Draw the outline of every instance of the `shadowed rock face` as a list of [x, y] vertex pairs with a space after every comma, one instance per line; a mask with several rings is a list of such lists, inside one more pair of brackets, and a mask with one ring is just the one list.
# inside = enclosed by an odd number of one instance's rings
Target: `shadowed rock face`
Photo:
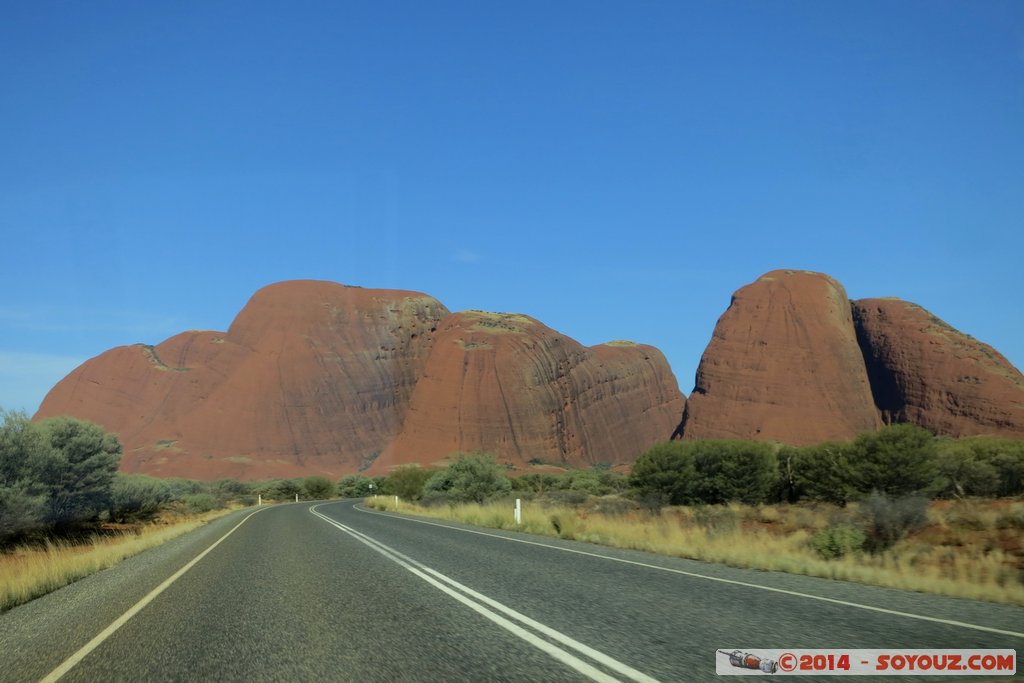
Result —
[[921, 307], [898, 299], [866, 299], [853, 302], [853, 314], [877, 405], [885, 423], [910, 422], [942, 435], [957, 436], [984, 434], [1024, 438], [1024, 376], [993, 348], [959, 332]]
[[672, 432], [685, 401], [662, 354], [652, 347], [620, 342], [588, 348], [524, 315], [471, 312], [454, 313], [442, 322], [423, 375], [416, 386], [402, 432], [373, 468], [382, 472], [394, 465], [413, 462], [431, 466], [454, 452], [481, 449], [493, 452], [498, 460], [522, 467], [534, 461], [575, 467], [628, 462]]
[[125, 447], [121, 470], [206, 479], [229, 477], [247, 479], [314, 474], [335, 476], [354, 471], [377, 456], [398, 432], [416, 380], [428, 354], [437, 324], [449, 311], [435, 299], [415, 292], [352, 288], [329, 282], [297, 281], [270, 285], [255, 294], [226, 332], [185, 332], [155, 347], [138, 345], [115, 348], [83, 364], [53, 388], [35, 418], [66, 414], [94, 421], [119, 434]]
[[136, 345], [116, 348], [86, 362], [54, 387], [44, 401], [35, 419], [64, 414], [91, 420], [118, 434], [126, 447], [121, 470], [201, 479], [291, 477], [318, 474], [336, 477], [371, 467], [378, 473], [399, 462], [431, 462], [460, 450], [485, 449], [507, 462], [524, 465], [530, 460], [576, 465], [629, 462], [652, 444], [669, 436], [685, 401], [663, 356], [651, 347], [624, 344], [585, 348], [528, 317], [470, 312], [452, 315], [436, 299], [414, 292], [352, 288], [328, 282], [298, 281], [274, 284], [257, 292], [225, 332], [184, 332], [155, 347]]
[[685, 439], [729, 438], [775, 440], [796, 445], [810, 444], [832, 439], [851, 438], [861, 432], [877, 429], [882, 425], [874, 403], [863, 358], [854, 329], [850, 304], [842, 285], [824, 274], [782, 270], [768, 273], [735, 293], [730, 306], [719, 320], [698, 368], [695, 388], [688, 401], [680, 431]]

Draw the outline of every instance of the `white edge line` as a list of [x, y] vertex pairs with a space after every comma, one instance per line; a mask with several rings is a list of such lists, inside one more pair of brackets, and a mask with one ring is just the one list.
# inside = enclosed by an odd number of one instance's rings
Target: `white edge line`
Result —
[[1020, 638], [1024, 638], [1024, 633], [934, 617], [899, 611], [768, 586], [736, 580], [717, 577], [620, 558], [612, 557], [586, 551], [561, 547], [540, 542], [514, 538], [472, 529], [467, 529], [414, 518], [393, 513], [387, 513], [369, 510], [361, 507], [357, 504], [352, 507], [360, 512], [385, 516], [400, 520], [436, 526], [452, 530], [482, 535], [513, 542], [522, 543], [560, 551], [584, 555], [617, 562], [713, 581], [773, 592], [845, 606], [947, 625]]
[[214, 543], [142, 598], [91, 640], [41, 680], [40, 683], [52, 683], [58, 680], [66, 674], [129, 620], [221, 543], [251, 517], [260, 512], [271, 508], [263, 507], [250, 513], [235, 526]]
[[[309, 511], [390, 559], [433, 586], [556, 659], [596, 681], [618, 681], [612, 677], [562, 649], [548, 642], [445, 585], [447, 583], [479, 599], [484, 597], [450, 578], [400, 553], [371, 537], [349, 528], [319, 512], [313, 507]], [[658, 683], [653, 679], [560, 633], [563, 644], [572, 644], [576, 649], [589, 651], [602, 656], [594, 658], [607, 665], [609, 661], [614, 669], [624, 668], [642, 677], [631, 679]], [[544, 626], [490, 599], [485, 597], [488, 604], [500, 608], [504, 612], [525, 622]], [[543, 626], [542, 632], [558, 632]]]

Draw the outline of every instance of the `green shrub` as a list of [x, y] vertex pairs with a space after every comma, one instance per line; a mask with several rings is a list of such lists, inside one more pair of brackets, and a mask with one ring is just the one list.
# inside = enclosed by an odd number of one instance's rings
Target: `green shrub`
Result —
[[477, 452], [463, 455], [444, 470], [434, 473], [427, 481], [424, 487], [423, 499], [424, 503], [453, 502], [483, 502], [488, 499], [511, 492], [511, 484], [505, 473], [505, 468], [494, 461], [491, 455]]
[[756, 504], [765, 501], [774, 487], [777, 475], [774, 448], [770, 443], [733, 440], [705, 440], [701, 441], [676, 441], [657, 444], [639, 457], [634, 465], [629, 481], [637, 499], [650, 503], [661, 500], [673, 505], [696, 504], [719, 504], [734, 501]]
[[851, 480], [856, 490], [863, 495], [876, 490], [891, 496], [906, 496], [923, 492], [933, 485], [937, 474], [935, 441], [933, 435], [926, 430], [911, 424], [899, 424], [885, 427], [879, 431], [861, 434], [854, 440], [850, 454]]
[[133, 519], [150, 519], [172, 499], [172, 488], [165, 481], [149, 476], [137, 474], [124, 474], [118, 473], [114, 480], [112, 491], [110, 514], [112, 520], [123, 522]]
[[860, 509], [866, 524], [866, 533], [865, 548], [872, 552], [880, 552], [890, 547], [910, 533], [924, 527], [927, 523], [927, 511], [929, 502], [926, 497], [916, 495], [896, 497], [891, 497], [881, 492], [873, 492], [862, 501]]
[[757, 504], [765, 501], [775, 482], [776, 468], [773, 445], [761, 442], [725, 440], [692, 441], [694, 465], [693, 497], [699, 502], [707, 504], [719, 504], [736, 501], [748, 504]]
[[398, 495], [402, 500], [416, 501], [421, 498], [426, 483], [434, 473], [434, 470], [425, 469], [415, 465], [404, 465], [396, 468], [383, 480], [381, 488], [386, 495]]
[[932, 487], [932, 493], [939, 497], [948, 497], [963, 498], [969, 496], [990, 496], [995, 494], [1000, 486], [999, 472], [993, 464], [978, 457], [978, 455], [965, 440], [943, 440], [937, 444], [937, 452], [935, 462], [937, 477]]
[[326, 477], [314, 475], [306, 478], [302, 483], [302, 494], [306, 499], [317, 500], [331, 498], [335, 491], [335, 485]]
[[62, 527], [66, 529], [93, 520], [110, 508], [113, 480], [121, 455], [121, 446], [116, 437], [92, 423], [68, 417], [52, 418], [33, 424], [25, 413], [0, 411], [0, 490], [4, 501], [0, 506], [0, 543], [12, 534], [20, 534]]
[[518, 490], [527, 491], [538, 494], [543, 494], [548, 491], [561, 488], [563, 487], [563, 477], [557, 474], [547, 473], [529, 472], [511, 480], [514, 490]]
[[849, 525], [835, 525], [827, 528], [815, 534], [810, 540], [811, 547], [824, 559], [837, 559], [851, 553], [862, 549], [866, 540], [866, 536], [863, 530]]
[[170, 490], [171, 500], [181, 500], [184, 495], [204, 492], [205, 490], [203, 483], [193, 480], [175, 477], [171, 477], [163, 480]]
[[853, 466], [851, 462], [851, 444], [829, 442], [814, 446], [799, 448], [785, 448], [780, 453], [780, 465], [784, 467], [780, 477], [786, 479], [789, 500], [793, 502], [802, 499], [827, 502], [845, 507], [849, 501], [857, 499], [860, 495], [853, 482]]
[[45, 496], [31, 493], [31, 488], [22, 482], [18, 482], [13, 485], [5, 486], [0, 485], [0, 544], [15, 540], [25, 535], [46, 527], [47, 502]]
[[222, 507], [222, 503], [215, 495], [208, 493], [200, 493], [198, 494], [188, 494], [183, 497], [182, 501], [190, 512], [199, 514], [211, 511]]
[[696, 442], [671, 441], [656, 444], [638, 458], [632, 468], [629, 483], [637, 499], [647, 501], [653, 505], [658, 504], [683, 505], [693, 502], [692, 486], [695, 475], [694, 461], [688, 445]]
[[342, 498], [354, 498], [365, 497], [371, 494], [370, 484], [374, 483], [373, 479], [367, 476], [358, 474], [344, 476], [338, 483], [336, 488], [338, 496]]
[[265, 499], [282, 501], [293, 500], [297, 494], [302, 493], [302, 485], [301, 480], [289, 479], [273, 479], [252, 484], [250, 488], [251, 494], [261, 496]]

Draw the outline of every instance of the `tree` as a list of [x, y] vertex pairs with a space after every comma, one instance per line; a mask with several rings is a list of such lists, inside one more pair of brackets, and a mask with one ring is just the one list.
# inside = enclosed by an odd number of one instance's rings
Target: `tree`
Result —
[[370, 495], [371, 491], [370, 485], [375, 483], [373, 479], [364, 475], [356, 474], [344, 476], [338, 483], [337, 488], [338, 496], [344, 498], [351, 498], [364, 497]]
[[693, 497], [702, 503], [715, 504], [737, 501], [752, 504], [764, 502], [775, 482], [776, 468], [773, 447], [770, 443], [733, 440], [708, 440], [692, 442], [691, 450], [694, 463]]
[[935, 464], [938, 476], [933, 487], [934, 494], [941, 497], [991, 496], [999, 489], [1000, 479], [998, 470], [993, 464], [979, 458], [968, 442], [961, 440], [943, 440], [938, 443]]
[[382, 492], [391, 495], [396, 495], [403, 499], [412, 501], [420, 499], [426, 483], [434, 473], [434, 470], [425, 469], [415, 465], [403, 465], [394, 469], [382, 482]]
[[306, 498], [316, 500], [329, 498], [333, 496], [335, 491], [335, 487], [331, 481], [325, 477], [315, 475], [306, 478], [302, 484], [302, 490], [303, 494]]
[[656, 505], [664, 504], [681, 505], [693, 502], [693, 493], [692, 489], [695, 471], [692, 449], [689, 445], [695, 442], [670, 441], [656, 444], [638, 458], [633, 465], [629, 481], [638, 498], [645, 499]]
[[503, 467], [496, 463], [491, 455], [478, 452], [463, 454], [445, 469], [432, 475], [425, 485], [423, 499], [429, 502], [472, 502], [481, 503], [490, 498], [505, 494], [511, 491], [511, 485]]
[[934, 483], [937, 473], [935, 465], [935, 444], [933, 435], [926, 430], [912, 424], [898, 424], [885, 427], [879, 431], [860, 434], [853, 443], [850, 458], [853, 486], [863, 495], [877, 490], [896, 497], [909, 495], [925, 491]]
[[68, 417], [56, 417], [36, 423], [55, 457], [47, 459], [44, 481], [47, 489], [48, 522], [56, 527], [69, 526], [95, 518], [102, 511], [110, 509], [113, 480], [119, 464], [122, 448], [117, 438], [93, 423]]
[[120, 459], [121, 447], [116, 438], [95, 424], [67, 417], [55, 418], [33, 424], [23, 412], [0, 412], [0, 540], [23, 534], [55, 527], [68, 527], [93, 519], [110, 506], [113, 480]]
[[851, 444], [827, 442], [818, 445], [799, 448], [785, 448], [780, 454], [785, 460], [785, 476], [789, 478], [791, 489], [789, 493], [792, 500], [805, 499], [828, 502], [841, 506], [860, 497], [860, 492], [856, 487], [853, 474], [853, 467], [850, 461], [852, 448]]

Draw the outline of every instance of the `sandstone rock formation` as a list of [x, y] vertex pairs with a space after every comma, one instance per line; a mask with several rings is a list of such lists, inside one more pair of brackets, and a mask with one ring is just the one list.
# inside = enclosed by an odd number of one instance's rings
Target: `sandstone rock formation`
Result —
[[377, 456], [398, 432], [416, 380], [428, 354], [437, 324], [449, 311], [432, 297], [413, 292], [354, 288], [328, 282], [298, 281], [274, 284], [256, 292], [226, 332], [186, 332], [153, 347], [138, 345], [115, 348], [81, 365], [50, 391], [35, 417], [68, 414], [93, 421], [119, 434], [125, 447], [122, 470], [205, 479], [232, 477], [244, 479], [315, 474], [334, 476], [356, 471]]
[[450, 315], [441, 324], [423, 374], [414, 391], [402, 432], [375, 465], [375, 472], [403, 463], [435, 464], [453, 452], [480, 449], [493, 452], [498, 460], [524, 468], [530, 463], [581, 466], [630, 462], [649, 446], [668, 437], [677, 422], [685, 400], [662, 353], [653, 347], [621, 342], [587, 348], [527, 316], [470, 311]]
[[320, 474], [335, 477], [373, 467], [379, 473], [400, 462], [432, 462], [456, 452], [481, 448], [522, 467], [533, 461], [572, 465], [630, 462], [653, 443], [668, 437], [685, 401], [663, 356], [651, 347], [623, 344], [586, 348], [527, 317], [470, 312], [452, 315], [434, 298], [415, 292], [353, 288], [329, 282], [299, 281], [274, 284], [257, 292], [225, 332], [184, 332], [154, 347], [141, 345], [118, 347], [84, 363], [50, 391], [35, 418], [66, 414], [94, 421], [119, 435], [125, 447], [122, 470], [202, 479], [288, 477]]
[[877, 405], [885, 423], [910, 422], [942, 435], [959, 436], [983, 434], [1024, 438], [1024, 376], [993, 348], [956, 330], [921, 307], [898, 299], [866, 299], [853, 302], [853, 315]]
[[734, 438], [772, 440], [798, 445], [850, 437], [882, 426], [875, 407], [864, 362], [854, 330], [850, 303], [843, 286], [827, 275], [803, 271], [781, 270], [770, 272], [735, 293], [730, 306], [718, 322], [698, 368], [695, 387], [688, 401], [680, 431], [684, 439]]

